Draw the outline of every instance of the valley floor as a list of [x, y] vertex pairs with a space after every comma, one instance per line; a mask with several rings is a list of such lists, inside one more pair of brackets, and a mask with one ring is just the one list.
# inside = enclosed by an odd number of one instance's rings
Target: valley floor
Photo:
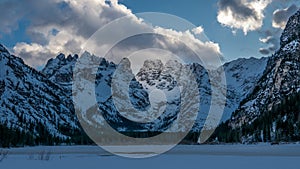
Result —
[[[127, 169], [157, 169], [161, 168], [168, 169], [198, 169], [202, 168], [211, 169], [215, 169], [219, 168], [226, 169], [281, 169], [285, 168], [290, 169], [299, 169], [300, 153], [300, 144], [276, 145], [272, 146], [268, 144], [259, 144], [257, 145], [180, 145], [168, 152], [158, 156], [144, 159], [132, 159], [116, 156], [109, 153], [96, 146], [78, 146], [34, 147], [6, 149], [0, 149], [0, 168], [3, 169], [61, 169], [72, 168], [70, 169], [100, 168], [118, 169], [122, 168]], [[149, 148], [154, 149], [159, 148], [159, 146], [152, 146]], [[139, 149], [139, 146], [136, 146], [131, 149]]]

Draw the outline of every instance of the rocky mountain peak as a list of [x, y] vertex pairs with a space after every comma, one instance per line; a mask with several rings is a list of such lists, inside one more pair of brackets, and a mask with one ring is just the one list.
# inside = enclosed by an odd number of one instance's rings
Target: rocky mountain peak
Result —
[[10, 54], [8, 50], [1, 44], [0, 45], [0, 61], [4, 58], [9, 58], [10, 56]]
[[[66, 126], [68, 128], [76, 129], [78, 127], [75, 121], [75, 116], [73, 113], [72, 103], [69, 96], [64, 91], [61, 87], [56, 84], [51, 82], [42, 74], [33, 68], [25, 64], [22, 59], [12, 55], [1, 45], [0, 48], [0, 56], [7, 58], [0, 61], [0, 88], [1, 86], [0, 95], [0, 124], [4, 124], [17, 130], [27, 132], [37, 137], [57, 137], [63, 139], [67, 139], [70, 133], [65, 133], [60, 131], [60, 127]], [[46, 134], [41, 136], [41, 130]]]
[[[281, 37], [281, 48], [273, 54], [268, 61], [267, 66], [262, 77], [260, 79], [256, 84], [253, 90], [241, 103], [239, 107], [235, 112], [232, 117], [229, 123], [232, 128], [238, 128], [257, 123], [256, 120], [260, 118], [268, 112], [273, 110], [277, 107], [284, 102], [284, 98], [288, 98], [292, 96], [300, 91], [300, 75], [299, 68], [300, 64], [299, 60], [300, 46], [300, 10], [292, 16], [291, 16]], [[270, 120], [271, 123], [275, 122], [279, 119], [273, 118], [274, 122]]]
[[131, 63], [128, 58], [123, 58], [120, 63], [119, 65], [121, 69], [121, 70], [131, 72]]
[[65, 55], [62, 53], [61, 53], [55, 58], [59, 60], [64, 60], [65, 59]]
[[1, 52], [5, 53], [9, 53], [7, 49], [1, 44], [0, 45], [0, 52], [3, 53]]
[[280, 43], [282, 48], [293, 41], [297, 40], [299, 43], [300, 39], [300, 9], [299, 11], [294, 14], [294, 15], [290, 17], [288, 21], [280, 39]]
[[66, 56], [65, 54], [61, 53], [58, 55], [57, 55], [55, 59], [60, 61], [63, 62], [70, 62], [78, 59], [78, 55], [76, 53], [74, 56], [70, 55]]
[[[145, 112], [152, 108], [159, 110], [158, 112], [165, 111], [160, 118], [150, 123], [144, 124], [131, 123], [120, 116], [111, 98], [111, 81], [116, 69], [122, 67], [127, 75], [133, 74], [130, 69], [132, 63], [127, 59], [123, 59], [120, 64], [116, 64], [105, 59], [98, 57], [86, 52], [78, 60], [78, 55], [70, 55], [60, 54], [54, 58], [50, 59], [43, 70], [39, 72], [23, 63], [21, 59], [9, 54], [4, 54], [8, 52], [1, 44], [0, 49], [0, 54], [8, 58], [6, 62], [0, 62], [0, 66], [3, 66], [0, 71], [0, 76], [6, 79], [0, 85], [1, 100], [0, 101], [0, 109], [4, 110], [0, 116], [4, 121], [8, 121], [10, 126], [21, 129], [27, 128], [24, 126], [18, 126], [19, 119], [25, 114], [24, 121], [30, 120], [38, 126], [43, 125], [50, 134], [64, 139], [68, 138], [70, 133], [58, 131], [63, 126], [74, 129], [78, 128], [74, 113], [74, 108], [72, 102], [73, 71], [76, 63], [98, 68], [95, 84], [97, 100], [99, 104], [99, 108], [104, 114], [105, 118], [116, 130], [125, 131], [160, 131], [166, 129], [169, 124], [176, 119], [176, 115], [180, 107], [181, 96], [189, 96], [187, 92], [199, 92], [201, 96], [200, 102], [201, 106], [193, 131], [200, 131], [207, 117], [211, 96], [211, 85], [207, 71], [199, 64], [183, 64], [175, 60], [170, 60], [164, 63], [160, 60], [146, 60], [143, 66], [134, 78], [130, 83], [129, 99], [134, 108]], [[228, 78], [232, 85], [231, 90], [246, 91], [252, 90], [251, 86], [262, 76], [261, 71], [257, 73], [252, 72], [264, 69], [266, 60], [245, 60], [241, 59], [241, 61], [225, 65]], [[228, 99], [228, 103], [225, 109], [229, 117], [239, 104], [241, 96], [236, 94], [236, 92], [227, 92], [232, 94]], [[188, 71], [192, 71], [195, 75], [199, 88], [194, 88], [186, 91], [180, 96], [179, 86], [187, 86], [192, 79], [185, 78]], [[151, 93], [159, 90], [164, 93], [167, 99], [150, 104]], [[119, 101], [127, 108], [129, 102], [124, 102], [123, 96], [129, 95], [120, 90], [121, 95]], [[166, 109], [160, 109], [163, 102], [167, 101]], [[176, 78], [181, 76], [184, 83], [180, 83]], [[35, 119], [40, 113], [42, 117]], [[246, 75], [241, 72], [250, 72]], [[189, 106], [188, 109], [193, 109], [193, 106]], [[39, 135], [39, 130], [34, 133]], [[15, 113], [16, 110], [21, 113]]]
[[7, 64], [12, 64], [13, 62], [21, 64], [25, 64], [24, 63], [23, 59], [20, 58], [16, 56], [10, 54], [10, 53], [1, 43], [0, 46], [0, 61], [2, 61], [2, 64], [5, 64], [1, 66], [0, 66], [2, 70], [2, 71], [6, 68], [3, 66]]
[[54, 58], [50, 59], [47, 63], [43, 70], [40, 72], [43, 74], [51, 81], [62, 86], [66, 91], [71, 91], [71, 83], [73, 75], [73, 69], [77, 61], [78, 57], [78, 55], [73, 55], [75, 56], [69, 55], [66, 58], [65, 54], [60, 53], [56, 58]]
[[163, 64], [161, 60], [146, 60], [144, 63], [143, 68], [141, 69], [150, 70], [162, 70], [163, 66]]

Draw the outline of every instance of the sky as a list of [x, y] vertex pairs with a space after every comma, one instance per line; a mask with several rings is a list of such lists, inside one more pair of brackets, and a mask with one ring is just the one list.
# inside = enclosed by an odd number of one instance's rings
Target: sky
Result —
[[[222, 55], [223, 61], [226, 62], [240, 58], [258, 57], [269, 56], [278, 49], [280, 35], [283, 30], [288, 18], [299, 9], [300, 5], [299, 0], [194, 0], [113, 0], [83, 0], [79, 1], [73, 0], [41, 0], [37, 1], [33, 0], [0, 0], [0, 43], [7, 47], [10, 52], [24, 59], [26, 63], [32, 66], [37, 67], [43, 66], [49, 58], [53, 58], [60, 53], [71, 54], [79, 53], [82, 49], [83, 45], [98, 29], [120, 17], [125, 16], [130, 16], [136, 28], [143, 26], [136, 15], [137, 13], [146, 12], [158, 12], [171, 14], [182, 18], [192, 23], [198, 28], [199, 32], [192, 31], [182, 32], [161, 28], [153, 28], [153, 32], [176, 35], [190, 43], [201, 46], [208, 58], [210, 53], [216, 53]], [[195, 39], [196, 35], [204, 33], [208, 38], [210, 43], [203, 43], [199, 40]], [[175, 44], [169, 40], [156, 40], [155, 42], [163, 43], [169, 47]]]

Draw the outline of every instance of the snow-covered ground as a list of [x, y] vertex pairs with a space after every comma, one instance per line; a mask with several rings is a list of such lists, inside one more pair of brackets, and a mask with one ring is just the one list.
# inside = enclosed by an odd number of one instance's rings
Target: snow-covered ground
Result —
[[[300, 153], [300, 144], [277, 145], [271, 146], [267, 144], [260, 144], [258, 145], [211, 145], [185, 146], [181, 145], [176, 147], [170, 151], [161, 155], [144, 159], [132, 159], [116, 156], [106, 152], [100, 148], [95, 146], [47, 147], [16, 148], [8, 150], [8, 155], [1, 162], [1, 154], [0, 157], [0, 169], [59, 169], [63, 168], [78, 169], [102, 168], [107, 169], [149, 169], [157, 169], [161, 168], [166, 169], [199, 169], [203, 168], [208, 169], [270, 169], [299, 169]], [[152, 146], [149, 148], [159, 148], [156, 146]], [[6, 150], [0, 150], [0, 152], [6, 152]], [[133, 150], [139, 147], [132, 147]]]

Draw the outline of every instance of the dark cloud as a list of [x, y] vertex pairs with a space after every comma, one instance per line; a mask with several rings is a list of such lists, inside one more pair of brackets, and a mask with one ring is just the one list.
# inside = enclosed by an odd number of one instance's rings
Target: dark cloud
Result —
[[265, 37], [273, 36], [274, 35], [274, 31], [272, 30], [267, 30], [263, 31], [259, 31], [259, 33], [263, 34], [264, 38]]
[[10, 33], [13, 31], [18, 29], [18, 21], [27, 13], [28, 9], [23, 9], [22, 4], [18, 3], [18, 1], [16, 0], [1, 0], [0, 3], [0, 22], [1, 20], [0, 29], [0, 33]]
[[[268, 47], [262, 48], [259, 51], [259, 52], [264, 55], [269, 55], [267, 54], [273, 53], [277, 50], [279, 49], [280, 45], [280, 38], [282, 31], [283, 30], [279, 29], [272, 28], [267, 30], [261, 31], [259, 31], [260, 37], [261, 35], [260, 41], [266, 45]], [[268, 51], [269, 51], [269, 53], [265, 52]]]
[[233, 12], [237, 19], [245, 20], [247, 18], [252, 17], [256, 18], [256, 11], [255, 13], [254, 9], [249, 8], [247, 5], [243, 4], [241, 0], [220, 0], [218, 3], [219, 9], [222, 10], [229, 10]]
[[[32, 65], [37, 66], [39, 65], [34, 63], [45, 63], [45, 60], [52, 57], [56, 55], [57, 54], [53, 53], [47, 49], [37, 44], [31, 44], [19, 43], [14, 47], [14, 51], [16, 48], [18, 51], [18, 56], [22, 56], [22, 57], [26, 62], [33, 63]], [[38, 49], [36, 48], [41, 48], [41, 50], [31, 50], [32, 49]], [[21, 48], [18, 46], [27, 46]], [[29, 47], [30, 45], [30, 49]], [[30, 50], [28, 50], [29, 48]]]
[[75, 40], [71, 40], [67, 41], [64, 45], [64, 48], [69, 51], [74, 51], [75, 54], [80, 53], [81, 49], [80, 46], [81, 46], [80, 42], [79, 42]]
[[269, 50], [265, 48], [261, 48], [260, 47], [259, 52], [264, 55], [269, 55], [270, 54], [270, 50]]
[[282, 31], [279, 29], [268, 29], [270, 30], [259, 31], [259, 33], [261, 36], [260, 41], [266, 45], [267, 47], [259, 49], [259, 52], [264, 55], [270, 55], [268, 54], [275, 52], [278, 48], [279, 50], [280, 42], [280, 36]]
[[285, 9], [278, 9], [274, 11], [273, 16], [273, 24], [272, 22], [273, 27], [278, 28], [284, 29], [285, 26], [290, 16], [294, 14], [299, 8], [294, 4], [291, 5], [291, 6]]
[[263, 19], [265, 18], [264, 13], [265, 8], [271, 3], [271, 0], [219, 0], [218, 3], [218, 14], [217, 18], [218, 22], [225, 26], [232, 28], [234, 31], [238, 29], [243, 30], [244, 34], [246, 35], [249, 31], [253, 31], [258, 30], [263, 26]]
[[271, 36], [270, 36], [266, 39], [265, 43], [268, 44], [270, 44], [274, 47], [272, 48], [278, 49], [279, 47], [279, 43], [280, 45], [279, 41], [279, 37], [275, 35]]
[[24, 1], [16, 0], [0, 0], [0, 18], [1, 22], [0, 27], [0, 32], [4, 32], [6, 33], [12, 30], [18, 29], [18, 23], [22, 18], [27, 17], [25, 18], [31, 22], [27, 31], [28, 35], [31, 36], [32, 40], [40, 43], [44, 43], [45, 39], [43, 34], [39, 34], [35, 28], [51, 26], [60, 28], [71, 27], [76, 34], [85, 38], [89, 37], [97, 30], [102, 26], [111, 21], [115, 19], [125, 15], [125, 11], [119, 11], [109, 6], [103, 5], [98, 8], [98, 15], [95, 15], [95, 9], [91, 9], [90, 8], [91, 12], [87, 12], [88, 5], [87, 3], [85, 9], [81, 6], [77, 8], [71, 5], [70, 2], [62, 0], [60, 1], [38, 0], [28, 0]]
[[[129, 16], [129, 21], [125, 23], [126, 27], [122, 26], [116, 26], [114, 31], [110, 29], [111, 34], [101, 35], [98, 40], [105, 40], [105, 45], [91, 47], [100, 50], [110, 45], [108, 40], [114, 39], [116, 32], [120, 35], [125, 34], [134, 30], [143, 30], [148, 29], [152, 32], [155, 32], [153, 28], [141, 23], [135, 17], [130, 10], [113, 0], [109, 5], [105, 4], [103, 0], [32, 0], [0, 0], [0, 13], [4, 16], [0, 27], [0, 32], [6, 30], [16, 29], [19, 22], [23, 17], [29, 23], [26, 28], [26, 32], [32, 42], [28, 43], [17, 43], [13, 48], [14, 54], [24, 58], [25, 62], [33, 66], [44, 65], [45, 61], [59, 53], [71, 54], [78, 53], [82, 50], [83, 46], [97, 30], [113, 20], [125, 16]], [[144, 38], [125, 41], [123, 46], [119, 46], [120, 51], [123, 55], [126, 50], [132, 51], [139, 47], [155, 45], [165, 46], [172, 51], [183, 56], [191, 56], [185, 46], [178, 44], [171, 38], [162, 38], [150, 37], [147, 42]], [[162, 28], [159, 33], [166, 35], [170, 34], [180, 38], [180, 40], [185, 39], [185, 42], [198, 47], [204, 57], [210, 58], [209, 56], [221, 54], [219, 45], [212, 42], [203, 43], [196, 39], [189, 33], [166, 30]], [[3, 27], [2, 23], [6, 23]]]
[[[30, 13], [30, 20], [32, 21], [31, 28], [40, 27], [51, 26], [60, 28], [71, 27], [75, 32], [79, 36], [86, 38], [88, 38], [96, 31], [102, 26], [111, 21], [125, 15], [121, 12], [118, 12], [114, 9], [108, 6], [102, 6], [100, 10], [96, 12], [100, 12], [98, 16], [91, 13], [88, 13], [84, 11], [79, 10], [74, 7], [69, 3], [63, 1], [56, 3], [51, 1], [45, 0], [40, 0], [38, 1], [34, 1], [30, 8], [35, 12]], [[29, 32], [34, 32], [34, 29], [29, 29]]]
[[268, 47], [268, 50], [273, 53], [277, 50], [279, 49], [279, 47], [274, 45], [270, 45], [272, 46]]
[[272, 24], [274, 28], [271, 28], [267, 30], [259, 32], [262, 38], [260, 38], [260, 41], [268, 46], [266, 48], [262, 48], [258, 51], [262, 54], [265, 55], [270, 55], [268, 54], [273, 53], [280, 48], [280, 38], [282, 31], [285, 27], [286, 23], [291, 15], [292, 15], [299, 9], [294, 3], [287, 8], [283, 9], [278, 9], [273, 12], [273, 22]]
[[[45, 58], [41, 59], [31, 59], [30, 56], [36, 55], [51, 56], [52, 54], [61, 52], [66, 53], [79, 53], [82, 43], [90, 37], [96, 31], [104, 25], [119, 17], [131, 14], [131, 11], [121, 5], [116, 4], [113, 6], [107, 5], [101, 0], [82, 0], [78, 1], [74, 0], [37, 0], [0, 0], [0, 34], [6, 34], [18, 29], [19, 22], [25, 19], [29, 23], [24, 30], [32, 42], [29, 44], [21, 43], [14, 48], [14, 53], [25, 59], [25, 61], [30, 61], [33, 65], [45, 63]], [[41, 49], [41, 53], [37, 51]]]

